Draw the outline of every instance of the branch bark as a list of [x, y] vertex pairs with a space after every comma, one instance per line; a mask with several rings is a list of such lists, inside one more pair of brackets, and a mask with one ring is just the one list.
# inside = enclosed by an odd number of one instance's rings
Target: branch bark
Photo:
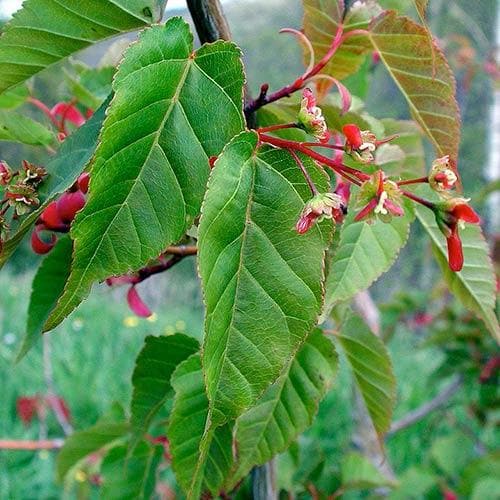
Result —
[[457, 376], [453, 381], [431, 400], [406, 415], [392, 424], [387, 436], [389, 436], [410, 426], [421, 420], [434, 411], [447, 404], [452, 397], [459, 391], [463, 384], [463, 380], [461, 376]]
[[187, 4], [199, 38], [201, 43], [213, 42], [219, 39], [230, 40], [231, 36], [230, 30], [221, 5], [219, 0], [187, 0]]
[[277, 500], [276, 482], [275, 459], [274, 459], [261, 466], [255, 467], [252, 471], [251, 475], [252, 481], [252, 492], [254, 500]]

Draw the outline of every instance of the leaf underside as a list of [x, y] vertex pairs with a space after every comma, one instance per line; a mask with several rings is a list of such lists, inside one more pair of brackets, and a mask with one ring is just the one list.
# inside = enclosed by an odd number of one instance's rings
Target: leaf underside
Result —
[[26, 333], [22, 345], [21, 349], [17, 357], [17, 362], [28, 352], [41, 337], [43, 326], [47, 318], [57, 301], [64, 288], [70, 271], [72, 251], [72, 242], [68, 235], [59, 239], [56, 245], [44, 259], [35, 276], [33, 281], [32, 290], [27, 317]]
[[232, 430], [233, 424], [225, 424], [205, 434], [208, 411], [208, 400], [206, 395], [199, 353], [195, 354], [180, 364], [172, 376], [172, 384], [175, 394], [168, 432], [172, 457], [172, 467], [176, 475], [177, 480], [190, 499], [199, 499], [201, 491], [209, 491], [216, 496], [220, 490], [233, 464], [232, 443]]
[[64, 293], [46, 325], [46, 330], [54, 329], [88, 294], [93, 282], [140, 268], [183, 235], [199, 212], [209, 171], [208, 158], [219, 153], [227, 142], [243, 129], [242, 97], [243, 77], [239, 49], [230, 43], [219, 41], [192, 52], [193, 38], [186, 23], [180, 18], [172, 18], [163, 26], [155, 26], [141, 33], [139, 42], [128, 49], [115, 77], [113, 85], [115, 95], [109, 108], [93, 163], [88, 201], [83, 211], [79, 213], [72, 227], [72, 236], [75, 241], [73, 269]]
[[15, 142], [28, 145], [39, 146], [48, 145], [55, 140], [54, 134], [42, 124], [28, 117], [12, 111], [0, 111], [0, 141], [4, 141]]
[[262, 396], [252, 408], [238, 418], [236, 425], [237, 469], [232, 475], [230, 486], [236, 485], [241, 478], [245, 477], [253, 466], [262, 465], [276, 455], [286, 450], [290, 445], [306, 428], [310, 426], [317, 411], [319, 403], [332, 383], [337, 372], [337, 356], [332, 343], [320, 330], [314, 329], [293, 360], [280, 377]]
[[349, 300], [358, 292], [366, 289], [385, 272], [391, 267], [408, 238], [411, 223], [415, 217], [411, 208], [407, 205], [405, 209], [405, 214], [401, 217], [395, 217], [388, 223], [377, 220], [370, 224], [364, 221], [353, 221], [357, 210], [351, 209], [341, 229], [340, 238], [337, 248], [332, 258], [326, 283], [325, 304], [322, 319], [326, 319], [334, 305], [340, 301]]
[[359, 317], [351, 316], [341, 328], [339, 339], [353, 372], [356, 381], [376, 431], [380, 438], [389, 430], [395, 401], [396, 389], [396, 382], [392, 368], [392, 364], [387, 349], [381, 340], [374, 334], [369, 329]]
[[[253, 404], [269, 385], [275, 381], [315, 324], [322, 301], [322, 287], [324, 254], [331, 230], [330, 221], [314, 226], [306, 235], [299, 235], [294, 227], [305, 202], [311, 195], [303, 176], [288, 152], [272, 148], [256, 150], [257, 134], [250, 132], [241, 134], [227, 146], [213, 169], [203, 207], [199, 230], [199, 268], [206, 306], [205, 333], [203, 352], [203, 366], [211, 408], [211, 424], [216, 426], [236, 417]], [[316, 166], [304, 158], [304, 162], [322, 191], [326, 191], [326, 180]]]
[[141, 441], [130, 454], [128, 444], [117, 445], [107, 453], [101, 465], [102, 482], [101, 499], [106, 500], [146, 500], [152, 498], [155, 490], [157, 468], [161, 460], [162, 446], [155, 446], [145, 441]]
[[25, 0], [22, 9], [15, 13], [12, 19], [5, 27], [0, 38], [0, 93], [28, 79], [37, 73], [72, 54], [81, 50], [96, 42], [125, 32], [134, 30], [161, 19], [164, 3], [156, 0]]
[[178, 364], [194, 353], [199, 349], [199, 343], [194, 339], [182, 334], [156, 337], [152, 336], [146, 337], [144, 346], [138, 356], [132, 377], [133, 394], [130, 407], [132, 435], [131, 445], [135, 445], [148, 429], [152, 420], [164, 403], [171, 392], [170, 378]]

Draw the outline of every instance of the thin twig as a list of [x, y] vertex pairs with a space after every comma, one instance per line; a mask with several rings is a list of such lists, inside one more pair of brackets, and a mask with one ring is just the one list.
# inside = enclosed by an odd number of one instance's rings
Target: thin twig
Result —
[[166, 254], [188, 256], [197, 254], [197, 247], [194, 245], [181, 245], [177, 246], [169, 246], [164, 253]]
[[392, 423], [391, 427], [388, 433], [389, 436], [410, 426], [421, 420], [434, 411], [447, 404], [452, 397], [460, 390], [463, 384], [463, 380], [461, 376], [458, 376], [436, 396], [431, 400], [406, 415], [400, 419]]
[[63, 446], [64, 442], [64, 438], [57, 438], [59, 439], [41, 440], [0, 440], [0, 449], [15, 450], [44, 450], [59, 449]]

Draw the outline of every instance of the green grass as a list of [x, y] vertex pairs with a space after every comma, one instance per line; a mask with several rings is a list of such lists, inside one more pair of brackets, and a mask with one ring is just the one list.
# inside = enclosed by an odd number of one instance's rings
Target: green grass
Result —
[[[130, 381], [135, 359], [146, 335], [156, 335], [181, 331], [200, 338], [202, 323], [202, 306], [194, 275], [194, 259], [183, 262], [166, 275], [155, 277], [140, 286], [141, 294], [157, 315], [156, 321], [137, 320], [128, 309], [125, 298], [126, 286], [112, 290], [105, 286], [96, 287], [87, 301], [57, 329], [50, 334], [54, 378], [57, 391], [67, 402], [72, 414], [72, 424], [77, 430], [92, 425], [109, 407], [112, 402], [118, 401], [127, 407], [131, 393]], [[18, 364], [13, 364], [23, 337], [32, 277], [28, 274], [16, 275], [3, 271], [0, 275], [1, 302], [0, 307], [0, 378], [1, 382], [0, 423], [0, 439], [38, 439], [38, 424], [34, 423], [26, 428], [16, 414], [16, 399], [20, 396], [31, 396], [45, 391], [41, 342]], [[59, 498], [61, 490], [54, 480], [54, 452], [0, 451], [0, 499], [38, 499]], [[60, 437], [62, 433], [53, 417], [48, 416], [48, 437]]]

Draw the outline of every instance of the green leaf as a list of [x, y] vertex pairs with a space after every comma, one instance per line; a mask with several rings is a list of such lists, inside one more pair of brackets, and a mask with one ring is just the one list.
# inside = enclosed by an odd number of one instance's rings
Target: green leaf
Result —
[[394, 482], [383, 475], [367, 458], [360, 454], [355, 452], [351, 452], [343, 458], [341, 465], [342, 491], [374, 488], [384, 486], [394, 486]]
[[349, 300], [358, 292], [366, 289], [385, 272], [391, 267], [408, 238], [410, 225], [414, 218], [413, 211], [409, 204], [405, 204], [405, 214], [401, 217], [394, 217], [390, 224], [378, 220], [370, 224], [364, 221], [356, 222], [354, 219], [356, 212], [352, 207], [341, 229], [339, 242], [330, 264], [329, 272], [326, 283], [325, 304], [322, 319], [326, 318], [335, 304], [341, 301]]
[[433, 251], [445, 280], [451, 291], [462, 303], [468, 309], [476, 314], [485, 324], [496, 340], [500, 342], [500, 328], [495, 311], [496, 283], [495, 274], [489, 254], [489, 249], [479, 226], [467, 224], [464, 229], [460, 231], [464, 256], [464, 265], [462, 270], [456, 273], [450, 270], [448, 265], [446, 239], [437, 226], [434, 216], [429, 210], [422, 208], [417, 208], [417, 218], [429, 235], [433, 244]]
[[341, 328], [339, 339], [347, 357], [348, 362], [353, 370], [356, 381], [376, 431], [380, 437], [389, 430], [396, 393], [396, 382], [392, 368], [392, 364], [387, 349], [381, 340], [374, 334], [369, 329], [359, 317], [351, 316]]
[[83, 49], [96, 42], [125, 32], [134, 30], [161, 19], [165, 1], [154, 0], [73, 0], [26, 0], [21, 8], [4, 28], [0, 41], [0, 65], [2, 69], [0, 76], [0, 93], [28, 79], [37, 73], [70, 55]]
[[5, 109], [14, 109], [18, 107], [24, 103], [27, 99], [29, 95], [29, 91], [27, 85], [19, 85], [9, 91], [4, 93], [0, 95], [0, 108]]
[[[373, 16], [378, 15], [382, 9], [374, 2], [357, 2], [351, 6], [344, 20], [344, 0], [303, 0], [304, 10], [303, 29], [306, 36], [311, 40], [315, 53], [315, 64], [328, 52], [340, 23], [344, 25], [344, 34], [356, 29], [367, 29]], [[347, 39], [321, 72], [338, 79], [342, 79], [354, 73], [359, 69], [371, 47], [369, 39], [364, 35], [356, 35]], [[309, 55], [305, 53], [305, 59]]]
[[124, 444], [112, 448], [106, 455], [101, 465], [102, 483], [101, 497], [104, 500], [145, 500], [153, 498], [156, 482], [156, 471], [162, 455], [162, 447], [153, 445], [142, 440], [135, 448], [131, 454], [128, 453], [128, 445]]
[[177, 480], [189, 498], [198, 499], [202, 491], [209, 491], [216, 497], [233, 464], [232, 441], [232, 424], [227, 424], [205, 432], [207, 426], [208, 404], [199, 355], [195, 354], [180, 364], [173, 374], [171, 383], [175, 391], [175, 396], [167, 435], [169, 439], [172, 458], [172, 467], [175, 473]]
[[43, 125], [35, 121], [28, 117], [15, 112], [7, 111], [0, 111], [0, 141], [6, 141], [15, 142], [28, 145], [47, 145], [51, 143], [55, 137], [53, 133]]
[[112, 88], [112, 80], [115, 72], [115, 68], [109, 66], [97, 68], [91, 68], [81, 65], [74, 65], [77, 74], [73, 74], [68, 71], [65, 72], [66, 79], [70, 90], [73, 96], [77, 98], [78, 102], [91, 109], [97, 109], [111, 92]]
[[318, 408], [319, 403], [334, 380], [337, 369], [337, 358], [333, 344], [319, 329], [314, 329], [295, 357], [277, 381], [269, 388], [251, 409], [239, 417], [236, 423], [237, 469], [232, 476], [231, 483], [233, 487], [239, 480], [247, 475], [253, 466], [261, 465], [270, 460], [273, 456], [286, 450], [295, 439], [307, 428], [311, 425]]
[[47, 163], [46, 168], [49, 174], [47, 180], [42, 183], [39, 192], [41, 204], [38, 209], [24, 217], [16, 232], [4, 243], [0, 255], [0, 269], [15, 250], [26, 234], [35, 222], [43, 210], [54, 198], [72, 185], [90, 160], [96, 147], [99, 131], [103, 121], [107, 103], [105, 102], [92, 118], [65, 140], [55, 156]]
[[461, 432], [455, 432], [447, 436], [442, 437], [434, 441], [431, 448], [430, 453], [437, 466], [449, 477], [460, 477], [462, 471], [473, 456], [473, 452], [474, 444], [471, 439]]
[[56, 245], [44, 259], [35, 276], [33, 281], [31, 297], [28, 309], [26, 330], [21, 349], [15, 361], [19, 362], [41, 337], [43, 325], [62, 292], [70, 271], [72, 250], [72, 240], [66, 235], [59, 239]]
[[67, 438], [63, 447], [57, 456], [56, 473], [59, 481], [62, 481], [70, 469], [78, 462], [90, 454], [99, 450], [104, 447], [125, 436], [129, 429], [129, 425], [125, 422], [103, 419], [93, 426], [87, 429], [75, 432]]
[[138, 42], [128, 49], [113, 82], [115, 95], [109, 108], [93, 163], [89, 197], [85, 207], [77, 216], [71, 230], [75, 243], [73, 268], [64, 294], [47, 322], [46, 330], [54, 328], [87, 297], [93, 282], [138, 269], [160, 253], [170, 244], [180, 239], [199, 212], [209, 172], [208, 157], [219, 154], [223, 146], [244, 127], [242, 107], [243, 75], [239, 49], [230, 43], [221, 41], [204, 46], [192, 53], [193, 38], [188, 25], [180, 18], [172, 18], [163, 26], [156, 26], [143, 32]]
[[[206, 308], [203, 366], [211, 408], [210, 422], [216, 426], [238, 416], [253, 404], [269, 385], [275, 381], [315, 324], [322, 301], [322, 289], [324, 254], [331, 230], [331, 224], [315, 225], [306, 235], [299, 235], [294, 227], [307, 199], [312, 197], [301, 172], [288, 152], [268, 147], [257, 150], [257, 134], [249, 132], [239, 135], [225, 149], [213, 169], [203, 207], [199, 230], [199, 269], [203, 285]], [[326, 191], [326, 180], [315, 164], [304, 158], [304, 162], [318, 181], [320, 191]]]
[[426, 29], [405, 17], [398, 17], [396, 11], [387, 11], [373, 21], [370, 30], [370, 38], [382, 61], [409, 104], [413, 118], [419, 123], [440, 156], [449, 154], [456, 162], [460, 137], [460, 114], [455, 98], [455, 80], [444, 55], [435, 45]]
[[170, 378], [177, 365], [199, 349], [199, 343], [194, 339], [182, 334], [158, 337], [150, 336], [146, 337], [144, 346], [138, 356], [132, 377], [133, 392], [130, 409], [133, 438], [130, 442], [133, 447], [148, 429], [153, 418], [171, 394]]

